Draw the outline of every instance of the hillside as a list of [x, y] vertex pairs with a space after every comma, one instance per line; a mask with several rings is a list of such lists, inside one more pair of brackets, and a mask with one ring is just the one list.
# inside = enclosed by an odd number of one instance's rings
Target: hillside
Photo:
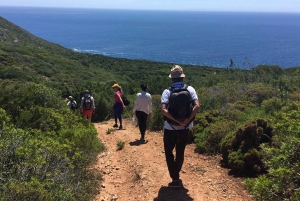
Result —
[[[111, 136], [127, 142], [125, 138], [118, 138], [118, 132], [105, 136], [105, 131], [108, 127], [100, 122], [110, 121], [113, 116], [113, 93], [111, 86], [115, 83], [120, 84], [131, 103], [124, 112], [125, 119], [131, 115], [133, 103], [141, 81], [148, 83], [148, 91], [152, 96], [153, 114], [147, 125], [150, 131], [155, 131], [148, 144], [160, 150], [160, 142], [163, 119], [160, 109], [160, 96], [163, 90], [170, 86], [169, 72], [173, 64], [140, 60], [133, 60], [79, 53], [48, 42], [35, 36], [0, 17], [0, 154], [0, 201], [27, 200], [90, 200], [95, 197], [103, 178], [109, 181], [109, 177], [103, 175], [102, 162], [100, 166], [101, 171], [92, 171], [100, 152], [105, 159], [107, 152], [103, 152], [106, 146], [114, 150], [114, 145], [107, 141]], [[244, 185], [257, 201], [285, 200], [300, 201], [299, 153], [300, 141], [299, 126], [300, 110], [300, 67], [283, 69], [279, 66], [253, 65], [246, 63], [247, 70], [241, 70], [230, 60], [230, 65], [225, 69], [203, 66], [181, 65], [186, 75], [184, 82], [195, 87], [201, 107], [195, 118], [195, 125], [189, 134], [193, 144], [188, 146], [187, 158], [183, 179], [191, 194], [182, 194], [189, 199], [188, 195], [197, 198], [197, 185], [201, 184], [200, 195], [211, 193], [217, 200], [234, 194], [230, 189], [240, 193], [237, 198], [248, 199], [248, 195], [241, 190], [241, 180], [232, 178], [228, 173], [245, 179]], [[70, 94], [79, 102], [85, 89], [91, 90], [95, 100], [96, 108], [92, 120], [94, 125], [81, 117], [80, 110], [72, 112], [66, 106], [66, 99]], [[169, 194], [163, 187], [161, 192], [158, 183], [166, 186], [167, 178], [165, 173], [160, 181], [156, 182], [151, 188], [151, 197]], [[125, 149], [114, 153], [119, 157], [141, 164], [145, 167], [150, 164], [122, 155], [123, 153], [136, 154], [133, 150], [147, 146], [140, 146], [135, 149], [125, 145]], [[149, 183], [151, 179], [136, 171], [134, 176], [142, 182], [137, 182], [137, 186], [142, 188], [144, 180]], [[193, 180], [193, 175], [199, 175], [196, 186], [191, 185], [186, 181]], [[133, 133], [124, 133], [131, 142], [135, 140]], [[154, 151], [159, 161], [163, 163], [162, 153]], [[107, 187], [109, 195], [117, 189], [110, 189], [111, 185]], [[224, 184], [235, 181], [236, 187]], [[152, 165], [162, 171], [165, 167]], [[127, 189], [124, 195], [132, 190], [134, 186]], [[196, 158], [201, 162], [197, 163], [191, 162]], [[98, 139], [96, 127], [101, 135]], [[229, 169], [218, 168], [218, 164]], [[97, 128], [99, 121], [101, 130]], [[216, 171], [221, 175], [213, 175]], [[205, 183], [206, 179], [212, 186]], [[218, 194], [222, 188], [223, 194]], [[197, 168], [196, 174], [192, 169]]]

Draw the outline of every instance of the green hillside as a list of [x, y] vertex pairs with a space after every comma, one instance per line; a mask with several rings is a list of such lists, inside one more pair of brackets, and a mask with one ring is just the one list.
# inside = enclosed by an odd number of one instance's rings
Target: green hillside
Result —
[[[115, 82], [121, 85], [127, 97], [133, 102], [141, 82], [148, 82], [148, 91], [152, 94], [154, 107], [153, 116], [148, 123], [149, 130], [162, 130], [163, 119], [160, 112], [160, 93], [171, 84], [168, 75], [173, 64], [167, 63], [125, 59], [97, 55], [78, 53], [34, 36], [25, 30], [0, 17], [0, 154], [0, 201], [13, 200], [90, 200], [94, 197], [96, 188], [102, 176], [87, 168], [94, 162], [96, 155], [104, 149], [104, 145], [98, 140], [96, 130], [90, 122], [81, 118], [79, 111], [71, 112], [66, 106], [65, 98], [72, 95], [78, 102], [86, 89], [91, 90], [96, 102], [96, 110], [92, 121], [99, 122], [112, 117], [113, 93], [111, 87]], [[222, 154], [221, 165], [230, 168], [236, 176], [249, 177], [244, 184], [257, 200], [300, 200], [299, 158], [300, 126], [298, 122], [300, 106], [300, 67], [284, 69], [278, 66], [252, 66], [246, 63], [247, 69], [243, 70], [234, 65], [234, 61], [230, 61], [227, 69], [204, 66], [181, 65], [186, 75], [185, 82], [195, 87], [202, 107], [195, 120], [195, 127], [190, 131], [191, 141], [197, 145], [196, 151], [202, 154]], [[125, 111], [124, 116], [128, 117], [132, 110], [132, 103]]]

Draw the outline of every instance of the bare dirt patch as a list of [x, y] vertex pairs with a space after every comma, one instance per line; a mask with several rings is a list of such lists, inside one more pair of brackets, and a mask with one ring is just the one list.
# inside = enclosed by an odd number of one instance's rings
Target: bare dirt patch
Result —
[[[111, 201], [115, 200], [122, 201], [128, 201], [133, 200], [144, 201], [220, 201], [224, 200], [241, 201], [252, 201], [251, 197], [243, 187], [241, 178], [236, 178], [228, 174], [229, 170], [222, 168], [219, 164], [221, 156], [207, 156], [198, 154], [194, 152], [195, 148], [195, 144], [190, 144], [186, 147], [184, 164], [181, 173], [181, 177], [184, 187], [179, 189], [171, 189], [166, 187], [171, 180], [166, 165], [163, 146], [163, 132], [146, 132], [146, 143], [139, 142], [140, 136], [138, 127], [128, 119], [125, 119], [123, 125], [124, 129], [120, 130], [112, 130], [113, 120], [94, 124], [98, 132], [99, 139], [105, 144], [107, 149], [98, 156], [98, 160], [95, 166], [103, 175], [103, 182], [95, 201]], [[118, 150], [117, 144], [120, 141], [126, 142], [122, 150]]]

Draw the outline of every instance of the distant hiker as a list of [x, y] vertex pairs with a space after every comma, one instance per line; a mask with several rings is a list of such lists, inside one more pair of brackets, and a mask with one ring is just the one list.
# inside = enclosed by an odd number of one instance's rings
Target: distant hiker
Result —
[[136, 116], [138, 120], [139, 129], [141, 134], [141, 136], [140, 140], [145, 141], [146, 123], [148, 116], [151, 117], [152, 113], [152, 99], [150, 94], [146, 92], [147, 87], [146, 83], [142, 83], [140, 87], [141, 87], [142, 91], [138, 93], [137, 93], [133, 110], [132, 117]]
[[77, 109], [77, 103], [72, 96], [69, 96], [68, 99], [67, 107], [68, 105], [72, 111], [76, 111], [74, 110]]
[[88, 118], [89, 121], [91, 121], [93, 112], [94, 112], [95, 108], [94, 98], [91, 95], [90, 91], [88, 90], [86, 90], [83, 97], [82, 96], [81, 103], [81, 107], [82, 117], [84, 118]]
[[123, 102], [122, 97], [123, 92], [121, 86], [117, 85], [119, 84], [114, 84], [112, 87], [114, 90], [115, 91], [114, 96], [114, 102], [115, 102], [113, 107], [114, 113], [115, 124], [112, 126], [115, 128], [119, 127], [118, 126], [117, 121], [119, 118], [119, 122], [120, 124], [119, 129], [122, 129], [122, 115], [123, 109], [127, 108], [126, 107]]
[[[178, 65], [174, 65], [171, 70], [169, 77], [172, 81], [171, 87], [163, 91], [161, 99], [161, 110], [166, 119], [164, 126], [164, 146], [166, 161], [170, 176], [172, 178], [172, 182], [169, 183], [168, 187], [182, 187], [182, 182], [179, 174], [183, 164], [184, 158], [184, 153], [186, 145], [189, 129], [193, 127], [193, 120], [196, 114], [200, 107], [199, 104], [198, 97], [194, 88], [183, 83], [183, 79], [185, 75], [182, 68]], [[176, 156], [174, 159], [173, 151], [174, 147], [176, 151]]]

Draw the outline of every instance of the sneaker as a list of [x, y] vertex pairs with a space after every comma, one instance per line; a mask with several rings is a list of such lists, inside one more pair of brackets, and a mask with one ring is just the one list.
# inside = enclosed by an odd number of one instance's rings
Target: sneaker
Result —
[[122, 129], [122, 125], [120, 125], [119, 128], [120, 131]]
[[179, 180], [174, 180], [168, 184], [168, 187], [171, 188], [178, 188], [182, 187], [181, 181]]
[[114, 124], [113, 127], [116, 128], [119, 126], [116, 124]]

